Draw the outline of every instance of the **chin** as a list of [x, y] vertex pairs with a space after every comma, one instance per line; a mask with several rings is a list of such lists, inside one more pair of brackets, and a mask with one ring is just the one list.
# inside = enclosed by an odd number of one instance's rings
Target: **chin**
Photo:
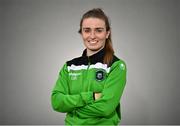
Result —
[[103, 47], [89, 47], [88, 49], [92, 51], [97, 51], [101, 49]]

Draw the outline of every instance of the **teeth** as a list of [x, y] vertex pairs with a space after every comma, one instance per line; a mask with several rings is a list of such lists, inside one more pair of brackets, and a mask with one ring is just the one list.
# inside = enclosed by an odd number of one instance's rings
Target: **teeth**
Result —
[[93, 44], [98, 42], [96, 41], [88, 41]]
[[95, 42], [89, 42], [92, 43], [97, 43]]

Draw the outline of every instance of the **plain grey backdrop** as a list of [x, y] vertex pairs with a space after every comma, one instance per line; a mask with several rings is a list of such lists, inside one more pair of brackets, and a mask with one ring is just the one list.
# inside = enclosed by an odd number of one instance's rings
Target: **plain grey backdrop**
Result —
[[128, 70], [127, 83], [121, 100], [122, 108], [122, 119], [121, 124], [128, 125], [167, 124], [180, 124], [180, 73], [180, 60], [179, 56], [180, 52], [180, 0], [0, 0], [0, 124], [32, 124], [36, 125], [45, 124], [51, 125], [56, 124], [64, 124], [64, 120], [65, 114], [52, 111], [50, 99], [51, 91], [57, 79], [59, 70], [66, 61], [81, 55], [84, 47], [81, 37], [78, 33], [80, 18], [87, 10], [97, 7], [102, 8], [109, 17], [111, 22], [112, 30], [113, 45], [115, 50], [115, 54], [126, 62]]

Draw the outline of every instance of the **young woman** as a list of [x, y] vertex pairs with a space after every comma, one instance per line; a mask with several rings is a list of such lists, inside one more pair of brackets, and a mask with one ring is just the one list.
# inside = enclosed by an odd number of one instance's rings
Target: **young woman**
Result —
[[82, 56], [78, 57], [66, 62], [61, 70], [60, 70], [58, 79], [52, 92], [51, 100], [52, 106], [55, 111], [67, 113], [66, 115], [65, 122], [66, 125], [117, 125], [120, 121], [121, 117], [120, 110], [120, 99], [122, 95], [125, 86], [126, 80], [126, 66], [124, 61], [118, 58], [114, 55], [114, 51], [112, 46], [111, 35], [111, 30], [109, 22], [107, 17], [103, 11], [98, 8], [90, 10], [84, 14], [81, 20], [79, 33], [81, 34], [84, 44], [86, 48], [83, 52]]

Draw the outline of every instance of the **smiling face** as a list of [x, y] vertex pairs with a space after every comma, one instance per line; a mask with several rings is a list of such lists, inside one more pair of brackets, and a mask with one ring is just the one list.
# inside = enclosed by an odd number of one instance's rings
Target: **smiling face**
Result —
[[81, 34], [84, 42], [84, 44], [87, 49], [87, 56], [93, 55], [94, 54], [103, 48], [104, 48], [106, 40], [108, 37], [110, 33], [110, 31], [107, 31], [106, 28], [105, 23], [102, 19], [96, 18], [85, 18], [82, 23], [82, 27], [81, 32], [82, 30]]

